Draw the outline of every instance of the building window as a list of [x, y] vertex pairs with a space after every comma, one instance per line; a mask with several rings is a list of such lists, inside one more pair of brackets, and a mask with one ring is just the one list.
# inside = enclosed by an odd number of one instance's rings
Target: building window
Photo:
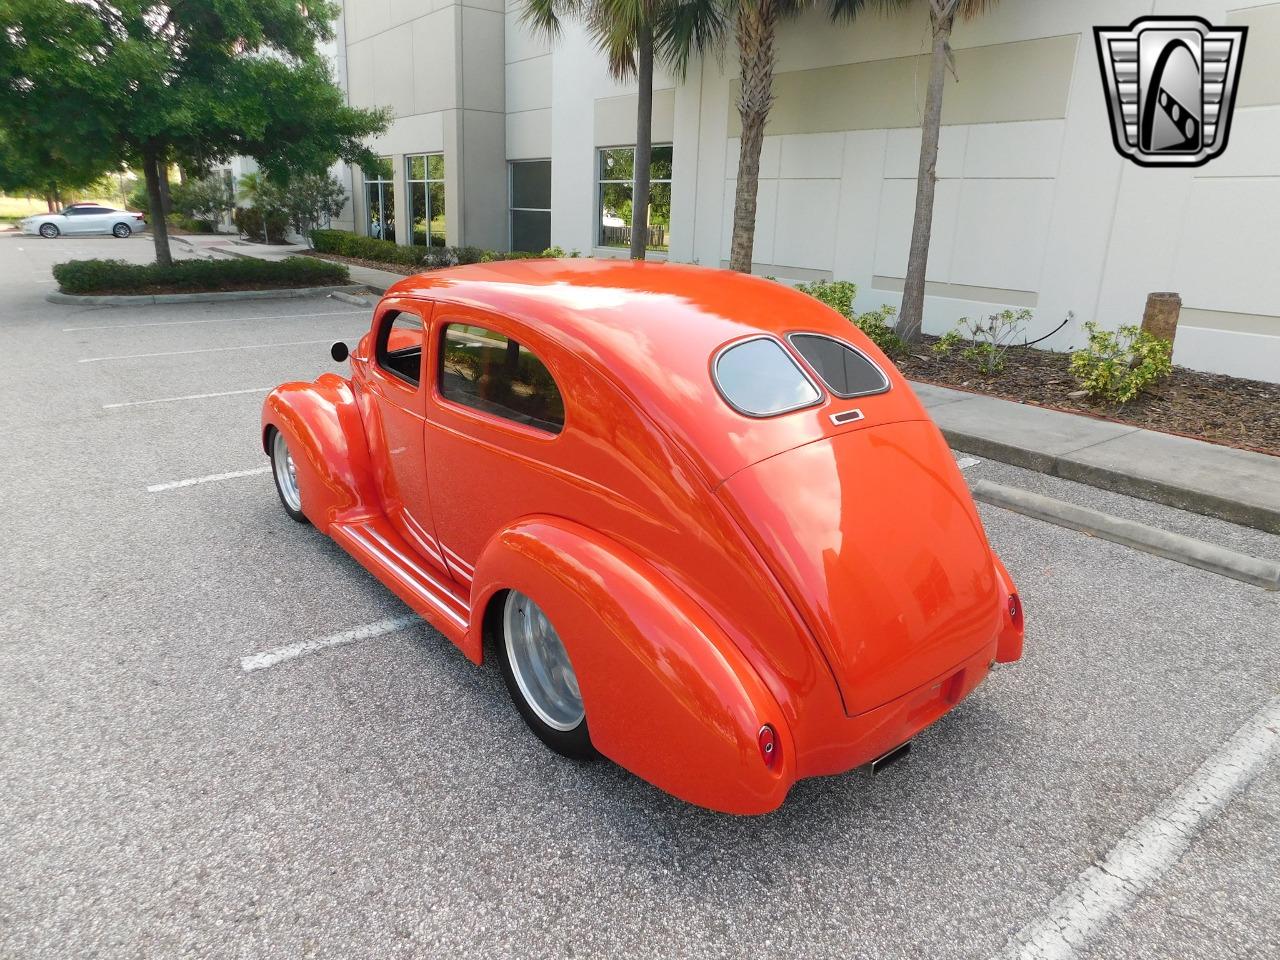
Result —
[[[604, 247], [629, 247], [631, 242], [632, 200], [634, 185], [634, 147], [604, 148], [598, 151], [597, 244]], [[668, 251], [671, 199], [672, 145], [653, 145], [650, 166], [650, 200], [648, 214], [649, 235], [646, 249], [664, 252]]]
[[446, 242], [444, 165], [443, 153], [406, 156], [406, 176], [409, 199], [408, 211], [412, 234], [411, 241], [414, 245], [444, 246]]
[[541, 253], [551, 246], [551, 160], [535, 160], [510, 163], [510, 250]]
[[379, 157], [373, 169], [365, 172], [365, 182], [366, 231], [369, 236], [391, 241], [395, 241], [394, 193], [392, 160], [388, 157]]

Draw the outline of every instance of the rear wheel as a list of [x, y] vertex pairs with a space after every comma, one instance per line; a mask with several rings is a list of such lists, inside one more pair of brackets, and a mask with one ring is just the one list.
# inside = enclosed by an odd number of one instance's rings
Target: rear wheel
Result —
[[294, 521], [305, 524], [309, 522], [302, 510], [300, 491], [297, 481], [296, 464], [284, 435], [279, 430], [272, 428], [269, 445], [273, 476], [278, 494], [285, 511]]
[[508, 591], [501, 609], [500, 646], [503, 674], [513, 702], [532, 731], [551, 749], [567, 757], [586, 760], [598, 756], [590, 741], [585, 712], [576, 675], [562, 642], [547, 616], [531, 598], [517, 591]]
[[39, 234], [46, 239], [52, 239], [58, 237], [60, 234], [59, 228], [55, 225], [51, 223], [44, 223], [39, 228]]
[[128, 224], [122, 223], [118, 223], [113, 227], [112, 234], [117, 238], [124, 239], [132, 235], [132, 229]]

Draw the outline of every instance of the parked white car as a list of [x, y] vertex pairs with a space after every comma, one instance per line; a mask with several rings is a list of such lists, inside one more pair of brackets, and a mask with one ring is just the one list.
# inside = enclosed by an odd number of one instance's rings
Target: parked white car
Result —
[[50, 239], [63, 235], [109, 234], [119, 238], [125, 238], [147, 226], [143, 214], [120, 210], [91, 203], [76, 203], [68, 206], [59, 212], [29, 216], [21, 221], [19, 227], [24, 234], [38, 235]]

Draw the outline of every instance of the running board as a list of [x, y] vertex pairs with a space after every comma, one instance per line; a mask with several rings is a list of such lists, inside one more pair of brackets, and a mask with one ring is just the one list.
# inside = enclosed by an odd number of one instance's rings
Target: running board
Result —
[[448, 582], [447, 574], [431, 570], [397, 531], [382, 517], [352, 522], [334, 524], [330, 531], [332, 538], [416, 612], [465, 650], [464, 639], [469, 625], [470, 605], [454, 585]]

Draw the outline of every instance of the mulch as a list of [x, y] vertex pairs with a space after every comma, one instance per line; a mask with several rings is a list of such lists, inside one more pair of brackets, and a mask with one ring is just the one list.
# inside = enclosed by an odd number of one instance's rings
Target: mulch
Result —
[[406, 265], [376, 261], [336, 254], [308, 251], [304, 255], [335, 262], [374, 269], [406, 276], [410, 276], [424, 271]]
[[1161, 432], [1177, 434], [1234, 447], [1280, 456], [1280, 385], [1174, 367], [1172, 374], [1135, 400], [1120, 407], [1069, 395], [1081, 389], [1069, 370], [1069, 354], [1015, 347], [1009, 350], [1003, 372], [988, 379], [958, 357], [937, 358], [927, 349], [936, 338], [924, 337], [921, 346], [904, 358], [895, 358], [896, 365], [908, 378], [1073, 413], [1085, 414]]

